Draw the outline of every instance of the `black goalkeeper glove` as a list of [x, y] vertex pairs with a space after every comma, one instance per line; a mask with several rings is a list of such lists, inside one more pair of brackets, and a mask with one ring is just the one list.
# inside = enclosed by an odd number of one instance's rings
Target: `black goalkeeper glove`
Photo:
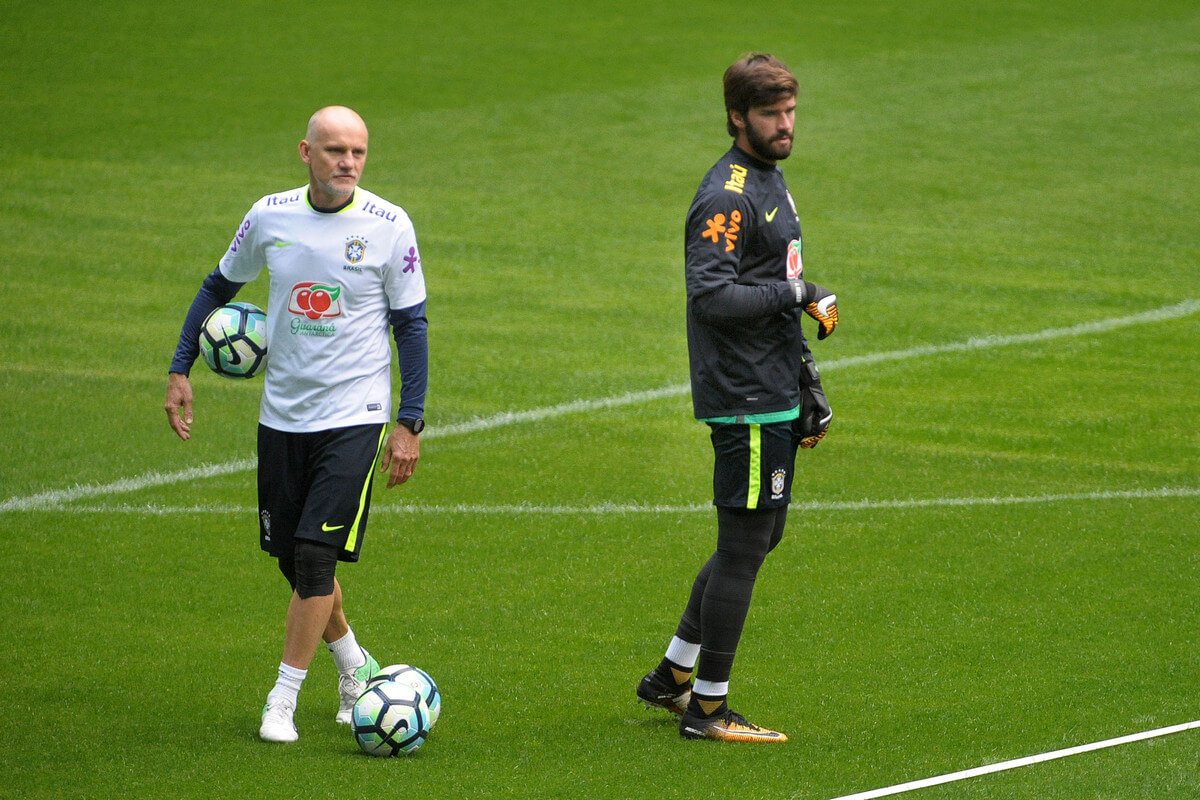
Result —
[[801, 373], [800, 387], [801, 393], [800, 415], [793, 423], [793, 442], [803, 449], [809, 449], [816, 446], [825, 435], [832, 419], [832, 412], [822, 388], [819, 373], [813, 362], [807, 360]]

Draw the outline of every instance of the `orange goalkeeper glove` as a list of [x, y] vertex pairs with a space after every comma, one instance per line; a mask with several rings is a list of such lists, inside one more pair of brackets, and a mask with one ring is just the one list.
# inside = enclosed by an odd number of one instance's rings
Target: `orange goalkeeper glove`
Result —
[[822, 340], [831, 334], [836, 329], [838, 322], [838, 312], [835, 294], [829, 293], [807, 304], [804, 309], [807, 314], [819, 323], [818, 340]]

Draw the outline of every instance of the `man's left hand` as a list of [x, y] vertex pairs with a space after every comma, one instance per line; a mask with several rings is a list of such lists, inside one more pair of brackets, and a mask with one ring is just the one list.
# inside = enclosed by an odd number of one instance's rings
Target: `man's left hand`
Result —
[[819, 323], [818, 340], [822, 340], [832, 333], [838, 324], [838, 312], [835, 294], [828, 294], [805, 306], [805, 312]]
[[403, 425], [396, 425], [389, 438], [385, 447], [381, 464], [381, 472], [388, 472], [387, 488], [391, 488], [399, 484], [405, 483], [414, 473], [419, 457], [419, 437]]

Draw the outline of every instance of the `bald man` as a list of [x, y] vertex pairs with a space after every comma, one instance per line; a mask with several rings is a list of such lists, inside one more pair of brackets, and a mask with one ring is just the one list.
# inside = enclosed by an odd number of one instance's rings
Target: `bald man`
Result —
[[[339, 563], [358, 561], [366, 529], [374, 464], [378, 457], [389, 489], [411, 478], [418, 460], [428, 373], [426, 291], [413, 224], [403, 209], [358, 186], [368, 152], [368, 129], [359, 115], [347, 107], [329, 106], [313, 114], [298, 150], [308, 172], [308, 185], [265, 196], [253, 204], [215, 270], [204, 281], [188, 311], [169, 372], [165, 408], [171, 429], [183, 440], [190, 440], [195, 422], [189, 372], [199, 352], [199, 330], [210, 311], [228, 302], [266, 267], [269, 277], [267, 311], [269, 352], [258, 425], [258, 515], [260, 547], [275, 559], [292, 592], [287, 607], [283, 653], [275, 685], [267, 696], [259, 733], [264, 742], [292, 742], [298, 739], [294, 718], [300, 688], [322, 639], [327, 645], [339, 673], [337, 723], [349, 723], [352, 707], [379, 665], [357, 641], [344, 613], [342, 588], [334, 573]], [[389, 327], [395, 340], [402, 383], [395, 427], [387, 433], [392, 408]]]

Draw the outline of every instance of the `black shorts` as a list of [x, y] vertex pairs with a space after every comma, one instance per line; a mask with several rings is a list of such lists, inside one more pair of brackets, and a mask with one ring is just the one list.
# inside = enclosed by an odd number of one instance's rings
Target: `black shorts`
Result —
[[374, 464], [383, 444], [387, 426], [376, 424], [354, 426], [317, 432], [295, 433], [278, 431], [260, 424], [258, 428], [258, 488], [261, 549], [276, 557], [292, 554], [295, 538], [328, 544], [337, 549], [340, 561], [357, 561], [367, 523]]
[[714, 451], [714, 506], [747, 509], [766, 509], [784, 507], [789, 504], [797, 445], [793, 444], [792, 423], [788, 422], [761, 424], [709, 423]]

